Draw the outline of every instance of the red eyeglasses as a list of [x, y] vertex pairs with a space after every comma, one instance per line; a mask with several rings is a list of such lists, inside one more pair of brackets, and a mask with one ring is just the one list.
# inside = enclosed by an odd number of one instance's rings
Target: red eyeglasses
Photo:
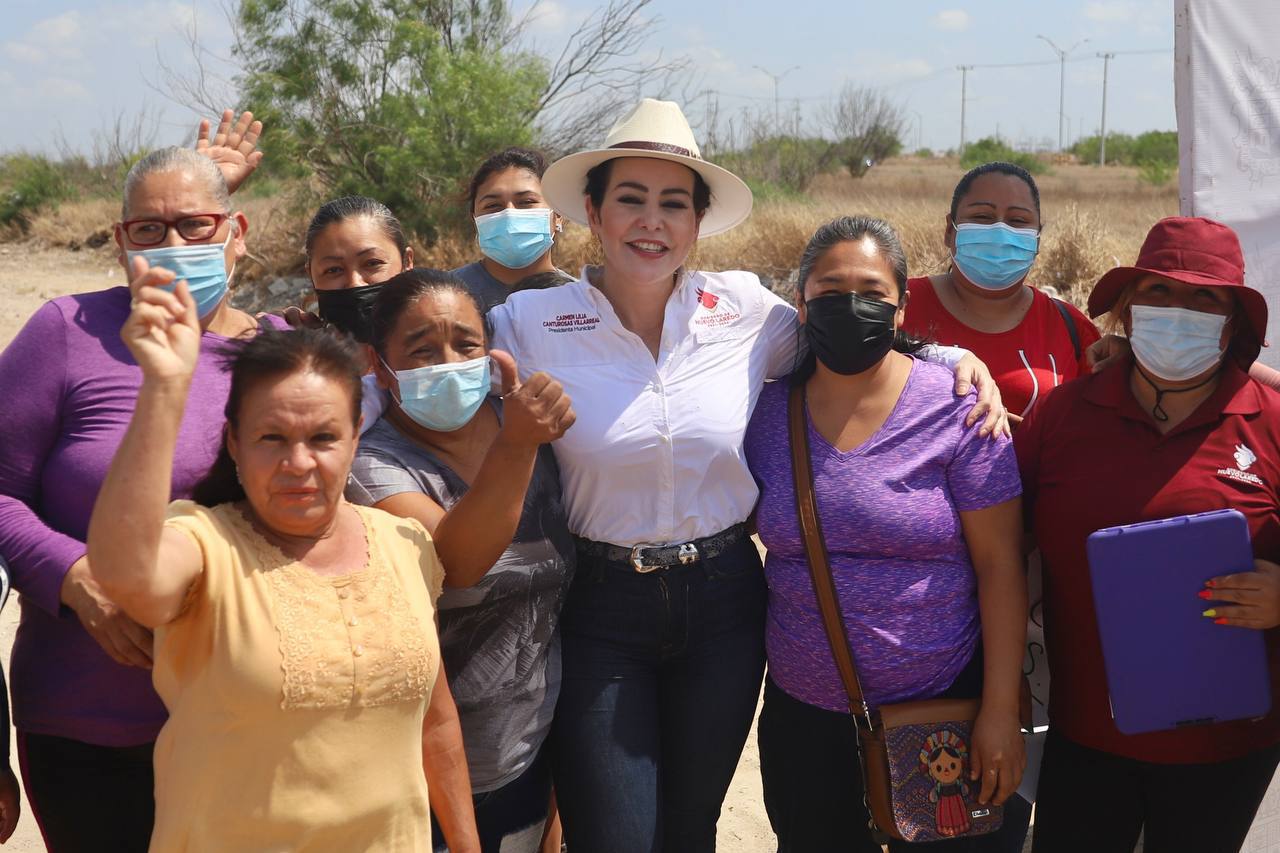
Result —
[[221, 213], [198, 213], [171, 220], [153, 218], [129, 220], [119, 223], [130, 242], [139, 246], [153, 246], [162, 243], [166, 238], [170, 228], [176, 228], [181, 237], [188, 241], [208, 240], [216, 233], [222, 223], [229, 218], [231, 214]]

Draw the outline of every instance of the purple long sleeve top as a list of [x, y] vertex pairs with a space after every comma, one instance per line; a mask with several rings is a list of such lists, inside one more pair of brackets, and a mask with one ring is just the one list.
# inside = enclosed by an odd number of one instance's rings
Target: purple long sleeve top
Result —
[[[40, 307], [0, 356], [0, 436], [5, 437], [0, 459], [0, 553], [8, 562], [23, 606], [10, 664], [14, 722], [19, 731], [58, 736], [105, 746], [131, 746], [154, 740], [167, 715], [152, 686], [150, 670], [116, 664], [84, 629], [75, 613], [60, 604], [60, 589], [69, 567], [84, 554], [88, 523], [100, 487], [133, 413], [142, 374], [118, 334], [129, 312], [130, 294], [126, 287], [58, 298]], [[206, 332], [179, 434], [173, 469], [171, 498], [184, 498], [210, 467], [218, 449], [230, 381], [215, 350], [228, 339]]]

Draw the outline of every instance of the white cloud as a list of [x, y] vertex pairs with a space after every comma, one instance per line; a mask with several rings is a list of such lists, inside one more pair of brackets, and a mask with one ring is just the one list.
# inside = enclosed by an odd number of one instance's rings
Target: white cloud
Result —
[[969, 29], [971, 18], [967, 11], [957, 9], [941, 11], [931, 19], [931, 25], [938, 29], [949, 31], [963, 31]]
[[71, 11], [53, 17], [42, 19], [33, 24], [23, 36], [18, 39], [6, 42], [0, 47], [6, 56], [19, 62], [32, 63], [51, 61], [67, 62], [81, 59], [85, 33], [79, 11]]
[[1090, 2], [1085, 5], [1084, 13], [1085, 17], [1093, 21], [1103, 23], [1118, 23], [1130, 20], [1134, 14], [1134, 8], [1127, 2]]
[[538, 0], [524, 12], [527, 33], [536, 38], [565, 38], [585, 20], [586, 15], [582, 11], [571, 9], [559, 0]]

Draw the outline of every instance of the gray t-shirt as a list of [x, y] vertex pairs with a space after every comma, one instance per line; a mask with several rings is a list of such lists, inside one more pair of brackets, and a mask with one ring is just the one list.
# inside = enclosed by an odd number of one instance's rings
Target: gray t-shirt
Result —
[[[479, 584], [465, 589], [446, 588], [438, 603], [440, 641], [445, 668], [460, 717], [473, 792], [494, 791], [518, 777], [534, 760], [550, 728], [561, 679], [561, 667], [558, 625], [561, 608], [571, 580], [575, 553], [561, 498], [558, 470], [550, 446], [541, 447], [513, 542]], [[408, 492], [424, 493], [448, 511], [466, 492], [467, 484], [449, 467], [382, 418], [361, 439], [346, 494], [355, 504], [372, 505], [392, 495]], [[501, 401], [489, 398], [501, 416]]]
[[477, 261], [450, 271], [454, 275], [461, 279], [471, 294], [477, 299], [483, 312], [487, 313], [495, 305], [503, 304], [511, 293], [524, 289], [540, 289], [573, 281], [574, 277], [559, 269], [549, 272], [527, 277], [514, 286], [509, 287], [490, 274], [481, 261]]

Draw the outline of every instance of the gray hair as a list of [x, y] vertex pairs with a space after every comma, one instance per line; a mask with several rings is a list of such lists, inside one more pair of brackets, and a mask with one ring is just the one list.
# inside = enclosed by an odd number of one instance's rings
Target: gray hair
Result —
[[204, 181], [216, 205], [224, 212], [230, 212], [230, 194], [225, 180], [221, 172], [211, 159], [189, 148], [172, 146], [158, 149], [147, 154], [134, 164], [125, 177], [122, 207], [122, 219], [127, 219], [130, 199], [141, 182], [150, 175], [171, 172], [183, 172], [199, 178]]
[[866, 216], [844, 216], [831, 221], [819, 227], [804, 250], [798, 271], [797, 288], [803, 298], [804, 287], [814, 267], [829, 250], [840, 243], [871, 239], [890, 264], [898, 290], [899, 300], [907, 290], [907, 259], [899, 237], [891, 225], [883, 220]]

